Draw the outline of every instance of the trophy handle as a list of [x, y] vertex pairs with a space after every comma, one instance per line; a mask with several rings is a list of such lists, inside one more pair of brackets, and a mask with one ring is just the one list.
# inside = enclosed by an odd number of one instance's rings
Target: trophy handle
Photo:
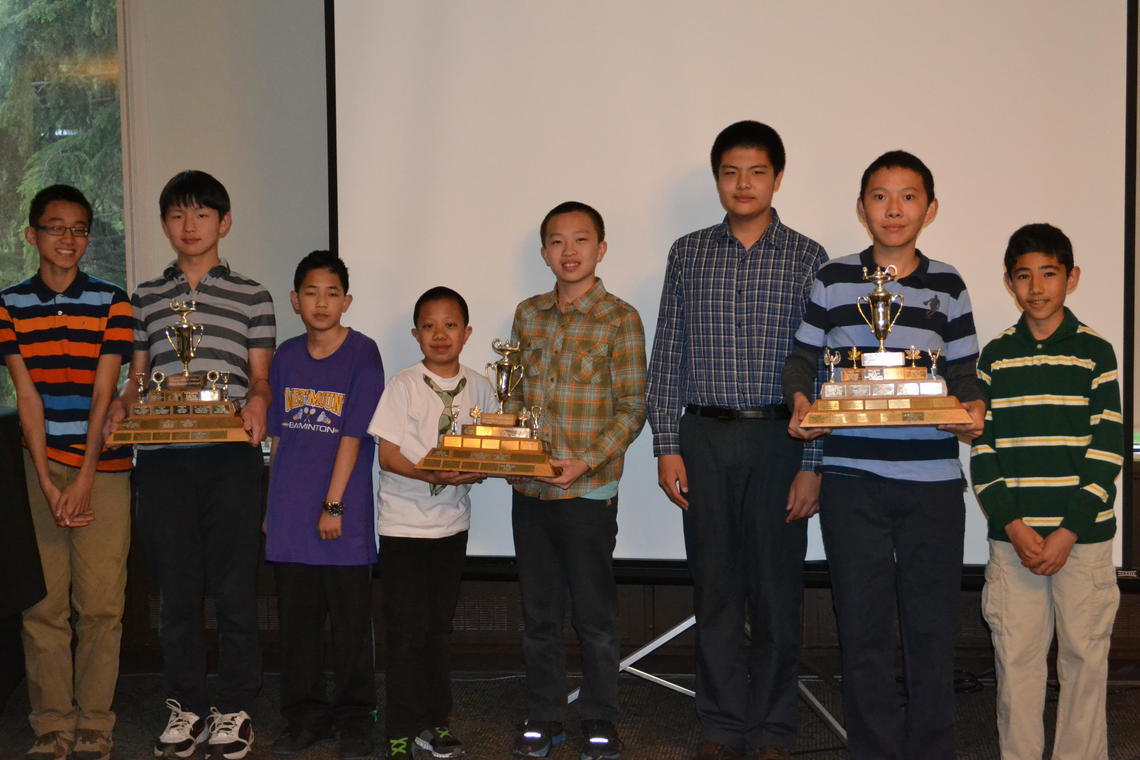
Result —
[[192, 330], [191, 345], [192, 343], [191, 353], [196, 352], [203, 338], [205, 329], [203, 325], [195, 323]]
[[863, 310], [863, 304], [867, 303], [869, 312], [870, 306], [870, 296], [862, 295], [856, 298], [856, 307], [861, 317], [869, 328], [874, 332], [873, 322]]
[[494, 390], [496, 386], [496, 380], [494, 366], [495, 368], [495, 363], [488, 362], [485, 366], [484, 375]]
[[514, 392], [524, 375], [524, 368], [520, 365], [515, 365], [511, 367], [511, 376], [508, 383], [508, 395]]
[[892, 295], [890, 303], [895, 303], [897, 300], [898, 308], [889, 324], [888, 331], [893, 328], [903, 309], [904, 301], [904, 296], [900, 293], [896, 293]]

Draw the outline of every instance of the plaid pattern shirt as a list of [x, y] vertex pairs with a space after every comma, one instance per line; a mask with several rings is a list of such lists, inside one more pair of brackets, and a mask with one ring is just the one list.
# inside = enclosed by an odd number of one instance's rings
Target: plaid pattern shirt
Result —
[[[828, 259], [822, 246], [782, 224], [774, 208], [771, 223], [758, 241], [747, 250], [733, 235], [727, 221], [680, 237], [670, 249], [648, 376], [648, 417], [654, 436], [654, 455], [680, 454], [679, 421], [685, 404], [739, 409], [783, 403], [781, 371], [808, 303], [815, 274]], [[819, 445], [815, 443], [804, 445], [803, 469], [815, 469], [819, 461]]]
[[645, 421], [645, 377], [646, 367], [644, 331], [640, 316], [632, 306], [608, 293], [599, 278], [590, 291], [575, 301], [565, 314], [558, 309], [556, 291], [533, 296], [517, 306], [512, 331], [512, 342], [519, 342], [525, 375], [507, 407], [511, 410], [541, 406], [552, 449], [552, 459], [583, 459], [591, 468], [566, 490], [533, 480], [514, 486], [523, 494], [545, 500], [579, 497], [621, 478], [625, 450], [638, 435]]

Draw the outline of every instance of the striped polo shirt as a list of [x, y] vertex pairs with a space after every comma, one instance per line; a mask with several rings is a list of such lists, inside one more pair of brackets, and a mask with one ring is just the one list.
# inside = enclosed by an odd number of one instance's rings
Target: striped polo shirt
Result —
[[[885, 286], [890, 293], [901, 293], [905, 302], [885, 345], [896, 352], [914, 346], [923, 350], [940, 349], [939, 368], [942, 377], [949, 366], [969, 363], [969, 374], [973, 375], [978, 349], [970, 300], [964, 281], [954, 267], [917, 253], [919, 264], [912, 273]], [[837, 428], [824, 439], [821, 472], [919, 482], [963, 481], [956, 435], [929, 426]], [[803, 321], [795, 335], [796, 344], [819, 352], [825, 347], [843, 351], [843, 367], [853, 366], [846, 353], [853, 345], [864, 352], [878, 351], [878, 342], [857, 309], [856, 299], [869, 293], [874, 285], [863, 279], [863, 268], [872, 273], [876, 267], [870, 247], [862, 252], [831, 261], [819, 271]], [[919, 364], [929, 366], [929, 356], [925, 354]]]
[[[62, 294], [51, 290], [37, 274], [0, 292], [0, 351], [5, 356], [20, 354], [43, 402], [48, 459], [73, 467], [81, 467], [84, 455], [92, 395], [98, 362], [102, 355], [117, 355], [125, 361], [131, 354], [132, 314], [126, 293], [117, 286], [78, 271], [71, 285]], [[131, 452], [128, 447], [101, 452], [97, 470], [108, 472], [122, 471], [131, 469]]]
[[1115, 481], [1124, 463], [1124, 436], [1116, 358], [1111, 344], [1080, 322], [1066, 307], [1063, 322], [1048, 338], [1037, 340], [1023, 319], [987, 344], [978, 363], [978, 376], [987, 406], [986, 429], [974, 443], [971, 455], [971, 472], [974, 490], [988, 518], [990, 539], [1009, 541], [1003, 527], [1018, 518], [1045, 536], [1060, 526], [1075, 532], [1081, 544], [1111, 540], [1117, 530], [1114, 511]]
[[192, 290], [187, 279], [175, 262], [171, 262], [160, 276], [138, 285], [131, 299], [135, 318], [134, 351], [147, 351], [150, 358], [150, 373], [160, 371], [169, 376], [182, 373], [183, 366], [166, 335], [166, 330], [180, 320], [178, 314], [170, 308], [173, 300], [194, 301], [197, 307], [189, 315], [189, 321], [203, 326], [202, 338], [189, 367], [194, 374], [215, 370], [229, 373], [229, 397], [234, 400], [244, 399], [249, 387], [249, 350], [254, 349], [274, 350], [276, 329], [272, 298], [267, 290], [256, 282], [233, 271], [224, 259], [201, 279], [196, 290]]

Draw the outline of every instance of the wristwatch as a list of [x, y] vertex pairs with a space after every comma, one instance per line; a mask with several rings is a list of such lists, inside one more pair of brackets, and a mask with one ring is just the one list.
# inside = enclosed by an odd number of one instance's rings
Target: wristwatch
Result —
[[342, 502], [338, 501], [325, 501], [323, 507], [324, 511], [331, 516], [342, 516], [344, 512], [344, 506]]

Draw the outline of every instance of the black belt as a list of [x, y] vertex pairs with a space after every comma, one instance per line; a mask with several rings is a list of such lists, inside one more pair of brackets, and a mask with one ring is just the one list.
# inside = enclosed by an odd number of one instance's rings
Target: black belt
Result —
[[785, 404], [774, 404], [765, 406], [741, 409], [733, 409], [720, 407], [689, 405], [685, 405], [685, 413], [725, 421], [748, 420], [779, 420], [790, 419], [791, 413]]

